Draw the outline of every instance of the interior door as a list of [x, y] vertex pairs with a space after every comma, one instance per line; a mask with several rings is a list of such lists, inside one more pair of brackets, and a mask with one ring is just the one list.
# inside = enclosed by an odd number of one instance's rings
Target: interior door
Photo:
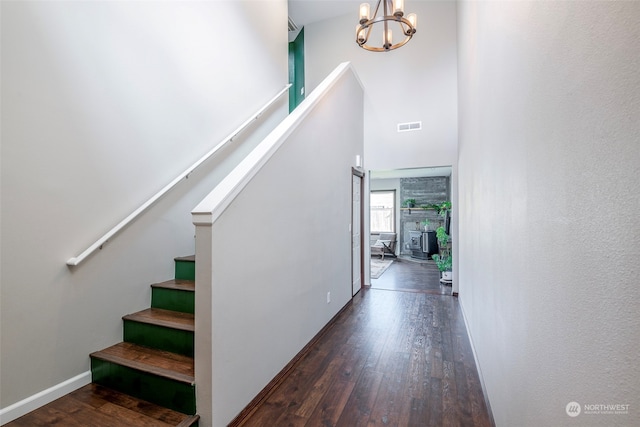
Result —
[[362, 283], [362, 244], [361, 246], [362, 236], [362, 177], [354, 174], [352, 184], [352, 202], [353, 206], [352, 211], [352, 227], [351, 231], [352, 237], [352, 295], [355, 295], [361, 289]]
[[304, 52], [304, 28], [302, 28], [294, 41], [289, 42], [289, 82], [293, 85], [289, 90], [289, 112], [293, 111], [305, 98], [305, 74], [304, 69], [305, 65]]

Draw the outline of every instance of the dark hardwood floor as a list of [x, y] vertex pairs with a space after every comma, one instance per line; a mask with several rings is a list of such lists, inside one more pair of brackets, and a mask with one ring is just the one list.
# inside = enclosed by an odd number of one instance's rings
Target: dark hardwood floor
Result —
[[397, 290], [411, 292], [420, 292], [439, 295], [452, 295], [452, 287], [439, 283], [440, 273], [434, 261], [414, 261], [402, 258], [396, 258], [388, 269], [377, 279], [371, 279], [371, 287], [375, 289]]
[[197, 421], [197, 417], [186, 415], [133, 397], [96, 384], [89, 384], [5, 425], [5, 427], [23, 427], [46, 426], [75, 427], [169, 427], [173, 426], [184, 427], [194, 425]]
[[361, 291], [305, 356], [295, 365], [290, 374], [244, 422], [242, 426], [346, 426], [492, 426], [493, 422], [486, 405], [465, 326], [457, 298], [436, 293], [450, 293], [450, 287], [441, 286], [425, 265], [398, 262], [384, 273], [372, 287]]
[[[440, 426], [482, 427], [494, 425], [486, 405], [458, 300], [450, 295], [451, 287], [440, 285], [438, 272], [428, 265], [401, 261], [393, 264], [371, 287], [361, 290], [282, 381], [241, 425], [275, 427]], [[197, 417], [190, 417], [114, 391], [92, 383], [11, 423], [7, 427], [30, 426], [188, 426], [197, 421]]]

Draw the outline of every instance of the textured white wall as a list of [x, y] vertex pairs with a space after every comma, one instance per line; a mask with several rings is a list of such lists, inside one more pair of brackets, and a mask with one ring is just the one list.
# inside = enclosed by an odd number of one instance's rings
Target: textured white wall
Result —
[[[355, 41], [355, 29], [357, 13], [357, 4], [351, 14], [310, 24], [305, 27], [305, 67], [307, 88], [311, 91], [338, 63], [351, 60], [365, 88], [365, 146], [364, 167], [370, 170], [383, 170], [430, 166], [453, 165], [457, 158], [457, 79], [456, 36], [456, 3], [452, 1], [407, 2], [406, 11], [417, 13], [419, 18], [417, 33], [407, 45], [394, 51], [379, 53], [366, 51], [358, 47]], [[423, 121], [423, 131], [397, 133], [396, 123]]]
[[[459, 4], [460, 152], [459, 156], [460, 240], [460, 295], [497, 426], [602, 425], [640, 425], [640, 340], [639, 289], [640, 229], [636, 221], [640, 206], [640, 23], [640, 2], [463, 2]], [[584, 404], [630, 404], [628, 415], [588, 415]], [[574, 419], [566, 415], [565, 406], [573, 400], [581, 404], [583, 413]]]
[[[239, 140], [243, 148], [223, 160], [213, 161], [180, 185], [174, 192], [79, 267], [69, 271], [64, 262], [81, 251], [185, 169], [279, 91], [287, 82], [286, 0], [258, 2], [233, 1], [204, 2], [2, 2], [2, 181], [1, 408], [9, 405], [90, 369], [88, 353], [122, 340], [121, 316], [149, 305], [149, 284], [172, 277], [172, 257], [193, 253], [193, 228], [190, 211], [254, 141]], [[286, 98], [267, 117], [282, 119], [287, 110]], [[227, 46], [219, 37], [234, 33], [234, 44]], [[236, 32], [237, 25], [248, 31]]]

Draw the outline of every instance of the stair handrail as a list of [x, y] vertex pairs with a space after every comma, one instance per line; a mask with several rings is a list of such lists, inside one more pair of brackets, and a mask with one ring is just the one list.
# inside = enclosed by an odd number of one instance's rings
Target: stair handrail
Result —
[[171, 190], [183, 179], [187, 178], [197, 168], [230, 142], [241, 133], [255, 120], [256, 120], [282, 96], [293, 84], [288, 84], [281, 90], [262, 107], [208, 152], [143, 204], [106, 233], [79, 255], [68, 259], [66, 263], [70, 268], [78, 265], [91, 254], [102, 247], [108, 240], [124, 228], [157, 201]]
[[248, 183], [266, 163], [301, 122], [321, 101], [323, 97], [338, 81], [343, 74], [350, 70], [360, 85], [364, 87], [352, 66], [351, 62], [343, 62], [336, 67], [280, 124], [215, 187], [191, 212], [194, 225], [212, 225], [216, 220]]

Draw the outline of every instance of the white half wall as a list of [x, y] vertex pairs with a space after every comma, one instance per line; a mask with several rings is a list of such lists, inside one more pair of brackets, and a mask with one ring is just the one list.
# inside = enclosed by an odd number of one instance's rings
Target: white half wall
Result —
[[[5, 408], [73, 378], [89, 370], [89, 353], [122, 340], [122, 316], [150, 306], [149, 284], [173, 277], [173, 257], [194, 253], [194, 229], [189, 212], [249, 150], [287, 114], [286, 97], [237, 143], [237, 148], [208, 163], [80, 266], [69, 270], [65, 260], [75, 256], [193, 163], [275, 95], [287, 82], [287, 4], [285, 0], [193, 2], [26, 1], [2, 2], [1, 19], [2, 150], [1, 155], [1, 348], [0, 407]], [[234, 44], [219, 43], [223, 35], [233, 34]]]
[[[352, 168], [363, 149], [363, 90], [356, 77], [349, 68], [282, 144], [217, 218], [210, 212], [217, 212], [219, 189], [215, 189], [194, 211], [194, 221], [197, 225], [196, 302], [196, 378], [199, 412], [203, 426], [223, 426], [229, 423], [351, 299], [351, 252]], [[311, 102], [312, 93], [272, 134], [287, 135], [285, 126]], [[269, 136], [255, 151], [263, 151], [282, 140]], [[219, 188], [239, 188], [227, 178]], [[200, 377], [210, 377], [211, 390], [200, 386], [210, 382]]]
[[[518, 2], [460, 2], [459, 12], [460, 155], [459, 159], [460, 239], [459, 268], [460, 298], [497, 426], [628, 426], [640, 424], [640, 290], [639, 283], [640, 231], [637, 218], [640, 207], [640, 2]], [[621, 405], [623, 414], [594, 414], [600, 405]], [[571, 401], [581, 405], [581, 414], [570, 418], [565, 408]]]

